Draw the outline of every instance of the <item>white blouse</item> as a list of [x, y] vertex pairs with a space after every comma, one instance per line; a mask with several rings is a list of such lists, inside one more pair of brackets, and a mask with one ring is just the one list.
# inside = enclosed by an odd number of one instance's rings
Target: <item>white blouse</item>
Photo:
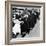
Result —
[[16, 36], [16, 33], [19, 33], [17, 32], [21, 33], [20, 24], [21, 22], [17, 19], [15, 19], [14, 22], [15, 24], [13, 28], [13, 32]]

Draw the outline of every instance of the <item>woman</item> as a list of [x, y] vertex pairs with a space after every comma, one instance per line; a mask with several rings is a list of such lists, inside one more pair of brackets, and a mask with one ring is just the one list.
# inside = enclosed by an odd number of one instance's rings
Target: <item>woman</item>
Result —
[[13, 32], [12, 30], [13, 34], [13, 38], [17, 37], [19, 33], [20, 35], [21, 33], [21, 28], [20, 30], [21, 26], [20, 24], [24, 22], [22, 21], [18, 21], [20, 20], [16, 19], [16, 15], [14, 15], [13, 22], [14, 23], [15, 23], [14, 27], [13, 28]]

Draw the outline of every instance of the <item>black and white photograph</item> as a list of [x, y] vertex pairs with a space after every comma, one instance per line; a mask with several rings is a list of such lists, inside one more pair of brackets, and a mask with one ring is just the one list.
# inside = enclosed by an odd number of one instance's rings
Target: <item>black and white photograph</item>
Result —
[[34, 43], [38, 43], [42, 42], [40, 43], [45, 42], [45, 3], [33, 2], [20, 2], [22, 1], [18, 2], [17, 1], [15, 2], [6, 2], [6, 18], [5, 16], [6, 20], [6, 23], [5, 21], [6, 25], [6, 33], [5, 31], [6, 35], [5, 37], [6, 39], [6, 44], [23, 44]]
[[33, 7], [19, 7], [13, 6], [12, 9], [12, 38], [25, 38], [38, 37], [40, 36], [40, 21], [39, 23], [40, 19], [40, 8], [35, 7], [37, 8]]

